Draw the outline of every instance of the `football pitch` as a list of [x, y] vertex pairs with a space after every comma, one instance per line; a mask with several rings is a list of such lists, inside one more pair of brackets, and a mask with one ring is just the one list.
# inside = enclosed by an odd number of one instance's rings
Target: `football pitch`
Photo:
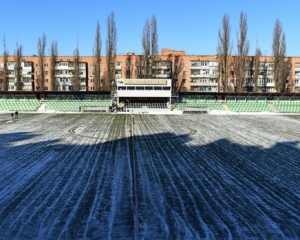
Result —
[[81, 114], [19, 114], [19, 119], [11, 119], [8, 114], [0, 114], [0, 239], [296, 239], [300, 236], [300, 118], [284, 116], [260, 116], [177, 115]]

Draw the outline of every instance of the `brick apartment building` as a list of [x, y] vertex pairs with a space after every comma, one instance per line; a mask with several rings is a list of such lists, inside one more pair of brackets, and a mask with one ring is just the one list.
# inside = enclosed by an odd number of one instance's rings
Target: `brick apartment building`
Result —
[[[173, 96], [178, 91], [211, 92], [222, 92], [223, 88], [220, 80], [219, 67], [219, 60], [217, 56], [199, 55], [186, 55], [184, 51], [178, 51], [167, 49], [161, 49], [161, 55], [146, 58], [142, 55], [138, 55], [130, 52], [124, 55], [117, 55], [115, 59], [114, 68], [115, 77], [114, 82], [118, 79], [137, 79], [141, 78], [172, 79]], [[15, 56], [8, 56], [6, 71], [6, 78], [8, 81], [8, 90], [39, 91], [43, 85], [43, 91], [74, 91], [74, 86], [75, 62], [73, 56], [58, 56], [56, 59], [54, 69], [51, 65], [51, 59], [48, 55], [44, 57], [44, 81], [41, 85], [41, 75], [38, 56], [21, 56], [21, 70], [19, 80], [21, 89], [17, 89], [16, 62]], [[101, 57], [99, 89], [97, 88], [95, 78], [95, 58], [92, 56], [80, 56], [78, 63], [79, 84], [76, 88], [82, 91], [110, 90], [111, 86], [107, 78], [107, 66], [105, 57]], [[275, 92], [275, 89], [272, 57], [264, 57], [260, 58], [260, 73], [257, 79], [257, 92]], [[288, 57], [289, 69], [285, 87], [285, 92], [300, 92], [300, 57]], [[245, 92], [254, 92], [253, 64], [251, 62], [253, 58], [249, 57], [243, 90]], [[236, 78], [234, 70], [234, 62], [230, 63], [228, 78], [226, 81], [228, 85], [228, 91], [236, 92]], [[4, 69], [3, 56], [0, 59], [0, 91], [5, 91], [4, 76]], [[50, 74], [52, 69], [54, 72], [54, 79], [51, 79]]]

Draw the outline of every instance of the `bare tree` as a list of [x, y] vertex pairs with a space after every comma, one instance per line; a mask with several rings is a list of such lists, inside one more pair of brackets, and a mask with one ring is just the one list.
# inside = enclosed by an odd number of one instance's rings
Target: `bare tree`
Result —
[[112, 11], [107, 20], [107, 30], [106, 49], [106, 55], [107, 73], [107, 77], [109, 88], [109, 90], [114, 90], [115, 84], [115, 62], [116, 54], [117, 36], [117, 32], [116, 25], [114, 17], [114, 12]]
[[[152, 66], [155, 66], [157, 58], [158, 52], [158, 40], [157, 23], [156, 17], [154, 14], [151, 19], [151, 66]], [[156, 68], [154, 68], [154, 72], [153, 71], [152, 78], [156, 78]], [[151, 67], [151, 72], [153, 69], [152, 67]]]
[[8, 56], [8, 52], [6, 46], [6, 39], [4, 35], [3, 44], [3, 80], [2, 78], [3, 82], [3, 90], [7, 91], [9, 86], [7, 74], [7, 68]]
[[151, 28], [149, 19], [146, 19], [146, 21], [143, 30], [142, 37], [142, 41], [143, 55], [142, 68], [141, 77], [144, 78], [150, 78], [151, 74], [151, 66], [150, 62], [151, 52]]
[[276, 92], [280, 92], [284, 91], [285, 84], [286, 80], [286, 69], [285, 67], [286, 63], [284, 62], [286, 53], [286, 49], [285, 34], [283, 33], [281, 20], [277, 19], [275, 23], [274, 29], [273, 32], [273, 42], [272, 46], [274, 61], [274, 76], [275, 90]]
[[158, 55], [158, 40], [157, 23], [156, 17], [154, 14], [151, 19], [151, 56], [154, 57], [157, 55]]
[[253, 80], [254, 92], [258, 92], [258, 80], [260, 73], [260, 68], [261, 58], [262, 54], [260, 48], [257, 46], [256, 48], [255, 55], [253, 63]]
[[56, 41], [52, 41], [51, 46], [51, 55], [50, 60], [51, 64], [50, 69], [51, 87], [51, 90], [54, 91], [56, 90], [56, 86], [55, 71], [55, 67], [58, 54], [57, 43]]
[[101, 56], [101, 45], [102, 45], [101, 41], [100, 26], [99, 21], [97, 21], [96, 30], [95, 40], [94, 45], [94, 52], [95, 64], [94, 62], [95, 68], [95, 90], [98, 91], [100, 90], [101, 78], [100, 72]]
[[77, 41], [77, 45], [75, 50], [74, 51], [74, 68], [73, 77], [74, 75], [73, 81], [74, 91], [79, 91], [80, 89], [80, 70], [79, 68], [80, 64], [80, 60], [79, 45]]
[[[154, 14], [151, 19], [151, 23], [147, 18], [143, 29], [142, 38], [142, 43], [144, 60], [142, 61], [144, 62], [143, 67], [143, 72], [142, 77], [145, 78], [155, 78], [156, 76], [156, 68], [155, 66], [157, 58], [158, 52], [158, 41], [157, 22], [156, 17]], [[153, 69], [153, 65], [154, 67], [154, 72]]]
[[232, 49], [232, 44], [230, 40], [230, 34], [231, 30], [230, 25], [230, 18], [228, 14], [223, 15], [222, 26], [222, 30], [223, 31], [219, 30], [219, 34], [217, 51], [219, 59], [219, 70], [223, 92], [227, 92], [228, 90], [228, 84], [229, 66], [230, 62], [229, 61]]
[[38, 78], [39, 86], [41, 91], [44, 91], [45, 80], [44, 65], [45, 50], [46, 46], [46, 36], [43, 32], [42, 38], [38, 38], [38, 43], [37, 48], [38, 48], [39, 66], [39, 73]]
[[17, 91], [21, 91], [22, 89], [21, 80], [22, 76], [22, 72], [21, 61], [23, 49], [21, 45], [17, 44], [16, 46], [15, 55], [15, 71], [16, 85], [16, 89]]
[[248, 31], [247, 22], [247, 15], [242, 12], [240, 14], [239, 32], [239, 36], [237, 33], [237, 47], [238, 53], [236, 57], [235, 58], [235, 72], [237, 79], [237, 91], [242, 93], [243, 89], [243, 84], [245, 83], [246, 79], [246, 74], [247, 68], [246, 63], [249, 52], [250, 45], [248, 40], [247, 39], [247, 29]]

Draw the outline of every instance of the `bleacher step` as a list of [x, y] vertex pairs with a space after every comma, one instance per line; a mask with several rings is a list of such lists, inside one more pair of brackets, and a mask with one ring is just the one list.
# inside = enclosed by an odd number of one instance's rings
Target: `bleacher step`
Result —
[[46, 104], [46, 102], [42, 102], [40, 106], [37, 110], [37, 112], [45, 112]]
[[274, 112], [278, 113], [279, 112], [276, 108], [272, 103], [268, 103], [268, 105], [271, 109], [273, 113]]
[[225, 103], [222, 104], [222, 105], [225, 110], [228, 111], [229, 111], [228, 105]]

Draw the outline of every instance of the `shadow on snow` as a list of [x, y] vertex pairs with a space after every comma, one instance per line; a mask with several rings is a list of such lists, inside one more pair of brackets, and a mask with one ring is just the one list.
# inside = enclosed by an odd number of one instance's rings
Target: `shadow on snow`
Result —
[[[222, 139], [206, 145], [197, 146], [187, 145], [190, 140], [188, 135], [179, 136], [169, 133], [144, 136], [136, 136], [135, 141], [135, 151], [137, 175], [140, 237], [146, 239], [193, 239], [210, 238], [214, 239], [243, 238], [297, 238], [300, 228], [300, 168], [299, 160], [300, 150], [296, 142], [283, 142], [266, 149], [256, 146], [245, 146]], [[2, 239], [67, 239], [97, 239], [101, 238], [126, 239], [134, 239], [134, 209], [133, 193], [131, 138], [126, 138], [99, 144], [81, 145], [65, 145], [58, 140], [48, 141], [35, 141], [41, 136], [21, 132], [13, 134], [0, 134], [0, 235]], [[32, 139], [34, 143], [21, 143]]]

